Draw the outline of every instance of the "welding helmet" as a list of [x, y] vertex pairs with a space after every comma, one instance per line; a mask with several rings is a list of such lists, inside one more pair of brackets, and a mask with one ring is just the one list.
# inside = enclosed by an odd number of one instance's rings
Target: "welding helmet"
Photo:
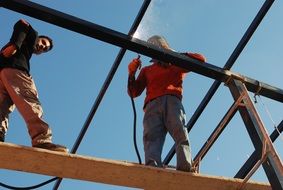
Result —
[[169, 45], [165, 38], [161, 36], [157, 35], [155, 35], [151, 37], [147, 40], [147, 42], [152, 44], [160, 48], [168, 49], [172, 50]]
[[[174, 51], [175, 50], [171, 49], [168, 43], [164, 37], [157, 35], [155, 35], [151, 37], [147, 40], [147, 42], [152, 44], [160, 48], [162, 48]], [[151, 59], [150, 62], [156, 62], [160, 64], [161, 65], [166, 66], [170, 65], [170, 63], [166, 63], [155, 59]]]

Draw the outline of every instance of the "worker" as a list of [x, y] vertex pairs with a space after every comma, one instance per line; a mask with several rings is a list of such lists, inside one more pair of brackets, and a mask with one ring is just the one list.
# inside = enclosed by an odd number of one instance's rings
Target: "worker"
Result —
[[[143, 108], [144, 112], [143, 125], [143, 140], [145, 156], [145, 165], [148, 165], [158, 167], [163, 167], [161, 156], [166, 134], [169, 133], [175, 142], [176, 146], [175, 148], [176, 152], [177, 164], [176, 169], [181, 171], [192, 172], [192, 165], [191, 150], [187, 131], [185, 127], [186, 121], [185, 111], [182, 104], [182, 95], [183, 89], [182, 85], [185, 75], [190, 71], [176, 66], [170, 63], [155, 59], [151, 59], [152, 64], [141, 69], [137, 78], [135, 76], [137, 71], [141, 66], [141, 61], [139, 58], [135, 58], [129, 63], [128, 68], [129, 77], [128, 88], [128, 95], [134, 98], [140, 96], [146, 88], [146, 95]], [[146, 41], [160, 48], [172, 50], [164, 37], [155, 34]], [[187, 53], [182, 54], [205, 63], [206, 59], [203, 55], [196, 53]]]
[[31, 140], [31, 143], [33, 147], [41, 148], [61, 152], [68, 152], [68, 150], [65, 146], [54, 144], [52, 142], [52, 133], [50, 127], [43, 119], [43, 112], [41, 104], [38, 97], [38, 93], [33, 79], [30, 73], [30, 60], [33, 54], [39, 55], [49, 51], [52, 49], [53, 45], [52, 39], [46, 36], [39, 36], [36, 30], [26, 20], [22, 19], [15, 23], [10, 40], [0, 51], [0, 130], [0, 141], [4, 142], [6, 133], [7, 133], [9, 120], [9, 115], [14, 109], [16, 106], [26, 123]]

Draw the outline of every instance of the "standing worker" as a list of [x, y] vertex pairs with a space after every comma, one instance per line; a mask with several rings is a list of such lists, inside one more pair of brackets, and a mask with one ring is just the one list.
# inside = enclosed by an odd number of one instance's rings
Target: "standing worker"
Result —
[[68, 152], [67, 148], [63, 146], [54, 144], [52, 142], [52, 133], [50, 127], [43, 119], [43, 112], [42, 107], [38, 98], [38, 95], [36, 87], [32, 77], [30, 74], [30, 64], [29, 60], [31, 59], [33, 53], [37, 55], [50, 51], [53, 46], [52, 40], [46, 36], [38, 36], [38, 34], [27, 21], [20, 19], [14, 26], [13, 32], [9, 42], [1, 49], [0, 56], [0, 135], [0, 141], [4, 142], [8, 127], [9, 114], [13, 111], [16, 106], [26, 123], [33, 147], [41, 148], [51, 150], [53, 151]]
[[[146, 87], [146, 95], [143, 108], [144, 110], [143, 127], [144, 125], [143, 138], [145, 157], [145, 165], [148, 165], [158, 167], [163, 167], [161, 159], [162, 150], [167, 132], [169, 133], [175, 142], [176, 146], [177, 165], [176, 169], [178, 170], [190, 172], [192, 164], [191, 151], [187, 131], [185, 127], [186, 121], [186, 117], [182, 102], [182, 93], [183, 89], [182, 84], [185, 76], [189, 71], [171, 64], [154, 59], [151, 60], [152, 64], [142, 68], [137, 78], [135, 78], [135, 74], [138, 68], [142, 66], [139, 57], [131, 61], [128, 66], [129, 77], [128, 90], [129, 95], [134, 98], [140, 96]], [[171, 50], [165, 38], [156, 35], [149, 38], [148, 42], [158, 47]], [[207, 61], [203, 55], [196, 53], [184, 53], [185, 55], [203, 62]]]

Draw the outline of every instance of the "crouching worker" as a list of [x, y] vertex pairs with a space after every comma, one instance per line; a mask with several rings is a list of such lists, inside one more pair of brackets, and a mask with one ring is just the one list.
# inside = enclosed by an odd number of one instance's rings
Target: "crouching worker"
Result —
[[68, 152], [67, 148], [63, 146], [54, 144], [52, 142], [52, 133], [50, 127], [43, 119], [43, 111], [38, 96], [37, 90], [32, 77], [30, 74], [30, 63], [29, 61], [33, 54], [39, 55], [39, 54], [47, 52], [51, 50], [53, 46], [52, 41], [48, 36], [38, 36], [38, 34], [26, 20], [19, 20], [14, 26], [13, 32], [9, 42], [1, 49], [0, 56], [0, 132], [0, 141], [4, 142], [8, 128], [9, 114], [13, 111], [16, 106], [26, 123], [33, 147], [41, 148], [51, 150], [53, 151]]
[[[145, 156], [145, 164], [150, 166], [163, 167], [161, 159], [162, 151], [166, 135], [169, 131], [169, 133], [175, 142], [176, 146], [177, 170], [190, 172], [192, 164], [191, 151], [190, 145], [186, 128], [185, 129], [186, 121], [185, 111], [182, 104], [182, 92], [183, 90], [182, 83], [188, 71], [186, 70], [168, 63], [153, 59], [151, 60], [152, 64], [142, 68], [137, 78], [134, 77], [137, 70], [141, 65], [141, 60], [137, 58], [132, 60], [128, 66], [129, 77], [128, 90], [129, 95], [134, 98], [139, 96], [146, 88], [146, 95], [144, 103], [143, 134], [143, 140]], [[161, 48], [170, 49], [170, 48], [166, 40], [160, 36], [153, 36], [147, 40], [148, 42]], [[203, 55], [195, 53], [183, 53], [192, 58], [205, 62], [206, 60]]]

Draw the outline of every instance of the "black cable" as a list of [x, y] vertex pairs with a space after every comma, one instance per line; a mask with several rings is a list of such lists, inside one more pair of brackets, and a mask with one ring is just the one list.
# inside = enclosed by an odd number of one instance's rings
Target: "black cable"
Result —
[[58, 177], [54, 177], [54, 178], [48, 180], [37, 185], [25, 187], [17, 187], [8, 185], [0, 182], [0, 186], [1, 186], [8, 189], [15, 190], [29, 190], [36, 189], [42, 186], [47, 185], [47, 184], [52, 182], [58, 179]]
[[[129, 90], [131, 101], [134, 115], [133, 128], [133, 138], [135, 150], [139, 161], [139, 164], [142, 164], [141, 158], [139, 152], [137, 145], [136, 138], [136, 119], [137, 117], [134, 99], [133, 100], [132, 92], [130, 88], [128, 88]], [[131, 80], [129, 76], [128, 81], [128, 87], [130, 84], [130, 80]]]

